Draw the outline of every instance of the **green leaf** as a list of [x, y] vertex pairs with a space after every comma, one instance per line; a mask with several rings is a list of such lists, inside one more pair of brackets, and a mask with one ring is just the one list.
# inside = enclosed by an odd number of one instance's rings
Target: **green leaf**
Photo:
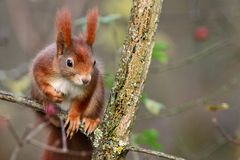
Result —
[[116, 20], [121, 18], [121, 15], [119, 14], [109, 14], [111, 15], [104, 16], [100, 16], [99, 21], [101, 23], [109, 24], [110, 23]]
[[105, 74], [104, 78], [104, 82], [106, 87], [111, 88], [113, 84], [114, 79], [113, 75], [109, 74]]
[[155, 51], [156, 50], [163, 51], [167, 51], [168, 47], [168, 45], [166, 43], [162, 42], [156, 42], [154, 46]]
[[168, 45], [166, 43], [160, 42], [156, 42], [154, 46], [152, 55], [154, 59], [158, 60], [161, 64], [166, 64], [168, 61], [168, 56], [166, 52], [168, 48]]
[[142, 96], [142, 100], [147, 110], [154, 115], [159, 115], [159, 114], [161, 110], [162, 109], [166, 107], [163, 105], [163, 104], [153, 100], [145, 96]]
[[153, 129], [148, 129], [146, 130], [141, 131], [143, 132], [133, 134], [132, 137], [132, 143], [138, 145], [147, 145], [149, 148], [157, 150], [160, 150], [161, 146], [159, 142], [158, 144], [159, 132], [157, 130]]
[[168, 61], [168, 57], [166, 53], [167, 52], [163, 52], [159, 51], [160, 52], [153, 52], [153, 58], [157, 60], [162, 64], [166, 64]]

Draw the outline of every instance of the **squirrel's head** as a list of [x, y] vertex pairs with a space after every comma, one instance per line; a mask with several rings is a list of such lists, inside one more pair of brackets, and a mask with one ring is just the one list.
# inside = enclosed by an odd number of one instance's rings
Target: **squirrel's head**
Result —
[[84, 36], [76, 36], [72, 37], [71, 30], [71, 15], [68, 9], [61, 9], [57, 14], [56, 24], [57, 26], [57, 41], [56, 39], [57, 52], [55, 58], [55, 62], [58, 70], [61, 75], [71, 81], [77, 85], [87, 85], [91, 81], [93, 72], [96, 62], [93, 56], [92, 46], [95, 40], [96, 30], [97, 29], [98, 11], [97, 9], [93, 9], [88, 12], [86, 20], [86, 31]]

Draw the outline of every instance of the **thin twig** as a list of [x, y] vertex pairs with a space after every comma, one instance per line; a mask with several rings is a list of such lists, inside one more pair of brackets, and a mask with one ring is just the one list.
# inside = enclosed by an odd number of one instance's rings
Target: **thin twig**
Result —
[[60, 118], [61, 130], [62, 140], [63, 148], [62, 149], [66, 151], [68, 150], [67, 144], [67, 140], [66, 136], [65, 129], [64, 125], [63, 120], [64, 119]]
[[52, 152], [66, 154], [76, 156], [83, 156], [81, 157], [87, 156], [92, 154], [92, 152], [88, 151], [77, 151], [69, 150], [65, 150], [62, 148], [58, 148], [42, 143], [34, 139], [31, 139], [27, 142], [37, 147], [41, 148], [45, 150], [52, 151]]
[[211, 148], [207, 148], [206, 152], [201, 153], [201, 154], [202, 158], [201, 156], [198, 160], [203, 160], [210, 159], [211, 156], [225, 146], [228, 142], [227, 140], [224, 140], [222, 141], [217, 144], [212, 145], [212, 147]]
[[43, 109], [42, 105], [41, 105], [33, 100], [32, 100], [29, 98], [20, 96], [16, 96], [11, 93], [3, 91], [0, 91], [0, 99], [11, 102], [19, 104], [21, 104], [37, 111], [42, 111], [43, 113]]
[[212, 121], [215, 125], [219, 131], [222, 135], [224, 137], [230, 142], [237, 145], [240, 145], [240, 140], [232, 138], [229, 134], [227, 134], [223, 128], [219, 123], [217, 119], [218, 118], [213, 118]]
[[[16, 160], [19, 153], [21, 149], [24, 145], [26, 143], [34, 136], [38, 133], [45, 127], [50, 123], [44, 123], [46, 122], [39, 124], [37, 127], [31, 130], [30, 131], [28, 126], [28, 128], [26, 128], [26, 132], [28, 129], [29, 131], [26, 135], [26, 133], [25, 131], [23, 137], [24, 135], [25, 137], [24, 139], [22, 136], [22, 139], [19, 138], [20, 141], [16, 146], [13, 151], [11, 155], [10, 160]], [[9, 128], [11, 132], [13, 135], [13, 137], [15, 132], [16, 134], [16, 132], [13, 127], [11, 128]], [[9, 120], [9, 124], [12, 124], [10, 122]], [[10, 126], [12, 125], [8, 125]], [[13, 129], [13, 133], [12, 131]]]
[[[17, 96], [11, 93], [3, 91], [0, 90], [0, 99], [10, 102], [23, 105], [27, 107], [35, 110], [36, 111], [44, 112], [42, 105], [38, 103], [30, 98], [27, 97]], [[60, 110], [60, 113], [59, 111], [58, 116], [60, 116], [60, 117], [64, 115], [66, 115], [67, 112], [62, 110]]]
[[183, 158], [174, 156], [174, 155], [167, 154], [162, 152], [156, 151], [151, 150], [142, 148], [140, 147], [129, 146], [128, 148], [127, 146], [127, 150], [137, 152], [143, 153], [155, 156], [161, 158], [163, 158], [171, 160], [186, 160]]
[[13, 136], [19, 146], [23, 145], [22, 144], [22, 141], [20, 137], [18, 135], [12, 124], [9, 120], [7, 120], [8, 124], [8, 128], [10, 132]]
[[[40, 148], [57, 153], [67, 154], [75, 156], [82, 156], [82, 157], [91, 155], [93, 153], [89, 151], [78, 151], [68, 150], [66, 147], [60, 148], [55, 147], [45, 144], [34, 139], [32, 138], [37, 134], [51, 122], [45, 122], [40, 124], [36, 127], [33, 127], [33, 125], [28, 125], [25, 130], [21, 138], [16, 134], [16, 131], [12, 125], [10, 121], [8, 121], [9, 125], [9, 128], [10, 132], [16, 141], [17, 141], [17, 145], [14, 149], [11, 155], [10, 160], [16, 160], [19, 152], [20, 152], [22, 147], [26, 144], [28, 143]], [[65, 142], [66, 144], [66, 139]], [[62, 121], [63, 123], [63, 120]]]
[[164, 66], [160, 69], [155, 72], [160, 73], [161, 73], [172, 70], [178, 69], [185, 66], [185, 65], [190, 64], [206, 56], [217, 53], [219, 52], [214, 52], [214, 50], [218, 49], [220, 47], [226, 46], [232, 43], [231, 39], [225, 39], [227, 40], [219, 41], [217, 42], [208, 47], [205, 48], [201, 51], [199, 53], [193, 54], [192, 55], [185, 58], [178, 62], [168, 64]]
[[22, 146], [17, 145], [14, 149], [11, 155], [10, 160], [16, 160], [19, 152], [20, 152]]
[[10, 132], [14, 138], [15, 141], [16, 139], [17, 144], [14, 149], [11, 155], [10, 160], [16, 160], [19, 152], [20, 152], [21, 148], [22, 148], [24, 144], [23, 140], [24, 141], [25, 136], [27, 136], [29, 132], [30, 132], [33, 127], [32, 125], [30, 126], [28, 125], [25, 130], [22, 137], [21, 138], [18, 136], [16, 131], [11, 122], [8, 119], [8, 128]]
[[21, 138], [17, 135], [16, 131], [12, 125], [10, 121], [8, 121], [8, 128], [10, 132], [14, 138], [15, 141], [16, 139], [17, 145], [14, 149], [11, 155], [10, 160], [16, 160], [19, 152], [20, 152], [21, 148], [22, 146], [23, 148], [23, 141], [25, 137], [30, 132], [33, 127], [34, 126], [30, 125], [32, 126], [28, 125], [24, 132], [22, 137]]
[[29, 133], [25, 138], [24, 141], [26, 142], [30, 140], [31, 139], [42, 130], [47, 126], [48, 126], [50, 122], [44, 122], [40, 124], [30, 132]]
[[22, 138], [20, 139], [25, 139], [25, 137], [30, 133], [28, 132], [32, 132], [30, 131], [34, 129], [34, 124], [32, 123], [30, 124], [28, 124], [24, 131], [22, 135]]
[[239, 87], [240, 78], [240, 74], [232, 78], [225, 84], [219, 87], [213, 92], [206, 96], [202, 97], [199, 98], [195, 100], [179, 106], [169, 107], [167, 108], [169, 109], [163, 109], [160, 114], [161, 115], [155, 116], [147, 114], [149, 113], [144, 113], [138, 121], [143, 121], [151, 119], [157, 119], [165, 117], [171, 117], [178, 114], [185, 112], [197, 107], [206, 105], [208, 101], [209, 101], [218, 97], [218, 96], [222, 96], [222, 95], [233, 91]]

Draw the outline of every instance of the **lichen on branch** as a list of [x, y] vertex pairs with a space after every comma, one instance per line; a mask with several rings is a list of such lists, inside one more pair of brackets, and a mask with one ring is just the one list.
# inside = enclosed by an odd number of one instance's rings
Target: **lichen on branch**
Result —
[[98, 141], [100, 144], [94, 154], [93, 159], [123, 159], [126, 154], [126, 147], [129, 143], [129, 136], [134, 122], [136, 110], [138, 109], [138, 103], [143, 89], [150, 63], [152, 54], [153, 40], [162, 6], [163, 0], [141, 0], [143, 1], [133, 0], [133, 4], [131, 10], [131, 14], [129, 23], [127, 36], [121, 53], [121, 59], [119, 64], [119, 68], [115, 77], [115, 81], [110, 96], [103, 122], [99, 128], [102, 131], [100, 136], [98, 136]]

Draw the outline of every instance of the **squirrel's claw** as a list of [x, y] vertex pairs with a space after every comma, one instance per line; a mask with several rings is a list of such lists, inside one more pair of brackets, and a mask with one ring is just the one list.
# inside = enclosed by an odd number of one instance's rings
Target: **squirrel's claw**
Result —
[[64, 125], [65, 129], [68, 125], [67, 132], [67, 137], [69, 137], [71, 139], [75, 132], [76, 133], [78, 131], [80, 124], [80, 116], [73, 116], [75, 117], [68, 116], [66, 121]]
[[85, 133], [90, 134], [95, 130], [97, 126], [100, 122], [100, 119], [99, 118], [95, 119], [87, 118], [83, 118], [83, 120], [82, 120], [84, 124], [84, 129]]

